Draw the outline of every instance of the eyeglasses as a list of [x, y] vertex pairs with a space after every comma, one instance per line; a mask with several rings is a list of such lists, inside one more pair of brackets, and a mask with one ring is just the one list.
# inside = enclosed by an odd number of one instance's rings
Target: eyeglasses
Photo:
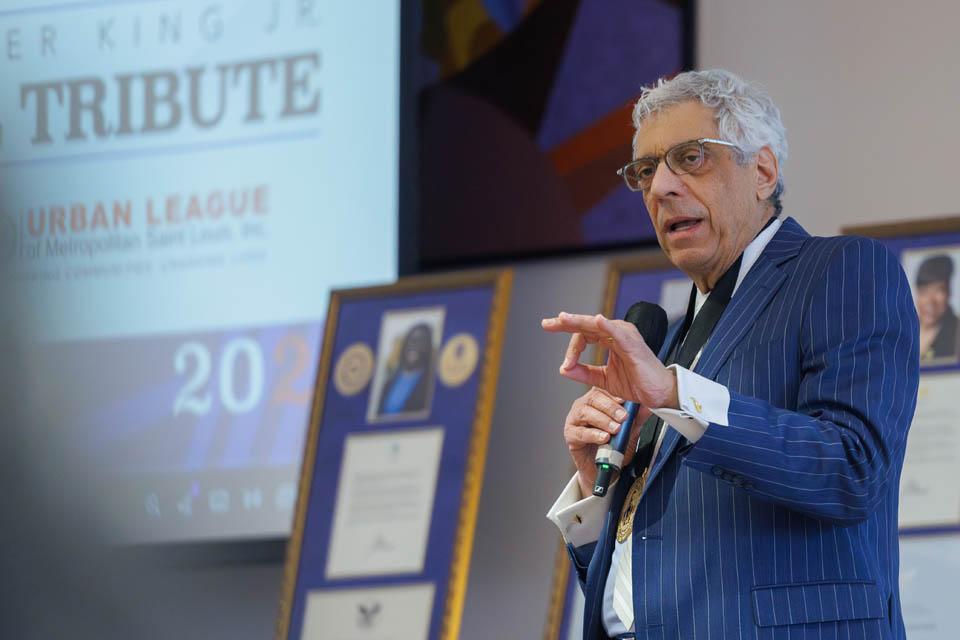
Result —
[[666, 162], [668, 168], [676, 175], [690, 174], [699, 170], [704, 164], [706, 154], [704, 144], [713, 144], [738, 148], [735, 144], [721, 140], [709, 138], [701, 138], [678, 144], [667, 150], [665, 154], [659, 157], [649, 156], [632, 161], [618, 170], [617, 174], [621, 176], [630, 190], [635, 191], [649, 192], [654, 177], [661, 159]]

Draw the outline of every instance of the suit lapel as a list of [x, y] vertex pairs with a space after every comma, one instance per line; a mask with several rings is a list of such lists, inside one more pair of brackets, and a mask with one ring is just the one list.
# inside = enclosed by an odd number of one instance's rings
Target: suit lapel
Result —
[[756, 319], [764, 310], [786, 279], [786, 274], [771, 262], [760, 257], [755, 264], [728, 305], [703, 349], [699, 360], [694, 368], [697, 373], [712, 380], [734, 349], [753, 326]]
[[[780, 268], [781, 264], [796, 256], [805, 241], [810, 236], [791, 218], [787, 218], [761, 254], [739, 286], [705, 345], [694, 369], [700, 376], [713, 380], [735, 348], [753, 326], [755, 321], [770, 302], [785, 281], [786, 275]], [[650, 487], [682, 436], [675, 429], [667, 428], [645, 486]]]
[[585, 606], [583, 622], [583, 638], [604, 638], [602, 622], [604, 591], [608, 574], [610, 570], [620, 509], [625, 499], [629, 483], [622, 480], [616, 486], [610, 508], [606, 514], [602, 532], [588, 567], [585, 594]]
[[683, 319], [682, 317], [669, 328], [663, 345], [658, 354], [658, 357], [661, 362], [665, 362], [678, 337], [681, 328], [683, 324]]

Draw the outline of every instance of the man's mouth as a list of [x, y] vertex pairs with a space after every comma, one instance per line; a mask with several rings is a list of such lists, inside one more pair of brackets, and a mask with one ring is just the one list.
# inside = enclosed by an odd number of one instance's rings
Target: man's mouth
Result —
[[677, 218], [666, 225], [668, 233], [676, 233], [691, 229], [700, 224], [701, 220], [694, 218]]

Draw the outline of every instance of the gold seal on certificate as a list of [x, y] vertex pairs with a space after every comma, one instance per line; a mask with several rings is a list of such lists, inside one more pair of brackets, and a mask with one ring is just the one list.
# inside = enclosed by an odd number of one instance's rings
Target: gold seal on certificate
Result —
[[462, 385], [473, 373], [479, 360], [479, 348], [476, 339], [468, 333], [459, 333], [450, 338], [444, 346], [441, 353], [439, 367], [439, 377], [446, 387], [456, 387]]
[[334, 385], [340, 394], [347, 397], [357, 394], [368, 384], [372, 376], [374, 368], [374, 357], [371, 348], [364, 343], [358, 342], [347, 347], [337, 361], [334, 372]]

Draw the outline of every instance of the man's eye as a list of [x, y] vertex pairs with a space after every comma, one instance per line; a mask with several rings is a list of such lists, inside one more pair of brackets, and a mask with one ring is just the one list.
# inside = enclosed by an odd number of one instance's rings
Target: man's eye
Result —
[[700, 164], [702, 157], [698, 150], [690, 150], [680, 154], [679, 160], [682, 167], [686, 169], [693, 168]]

